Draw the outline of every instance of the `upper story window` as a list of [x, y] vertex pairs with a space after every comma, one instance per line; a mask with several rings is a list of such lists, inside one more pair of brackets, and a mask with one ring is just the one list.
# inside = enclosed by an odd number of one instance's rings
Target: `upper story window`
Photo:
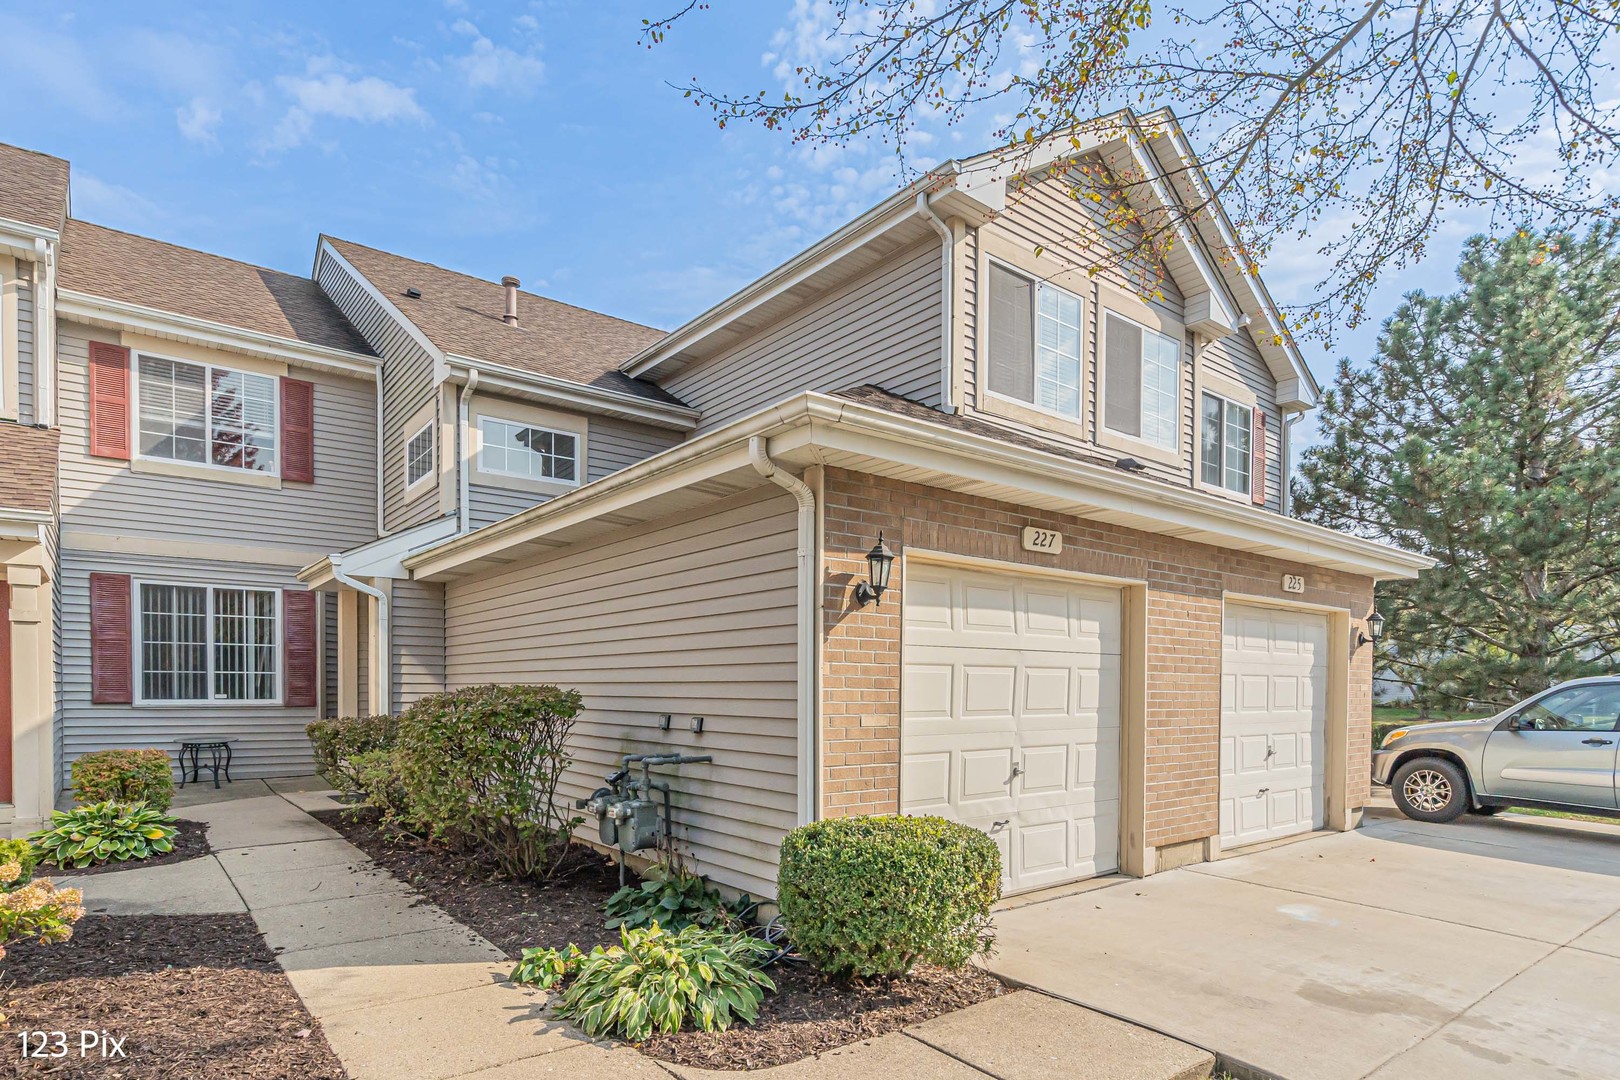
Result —
[[1164, 450], [1175, 451], [1179, 445], [1177, 416], [1181, 382], [1180, 343], [1174, 338], [1161, 334], [1110, 310], [1105, 315], [1105, 343], [1102, 423], [1111, 431], [1137, 439]]
[[435, 451], [435, 423], [431, 418], [408, 438], [405, 448], [406, 485], [408, 492], [433, 476]]
[[279, 666], [278, 593], [274, 590], [142, 582], [138, 588], [138, 673], [140, 702], [276, 701]]
[[277, 471], [278, 385], [277, 378], [226, 368], [141, 354], [137, 368], [137, 407], [138, 453], [143, 457], [270, 474]]
[[1082, 299], [1059, 288], [1012, 271], [998, 263], [990, 263], [989, 346], [989, 392], [1076, 420], [1080, 417], [1081, 387]]
[[574, 484], [578, 482], [579, 439], [576, 433], [558, 431], [486, 415], [477, 418], [481, 441], [478, 463], [482, 471], [535, 480], [546, 480]]
[[1201, 477], [1203, 483], [1235, 492], [1248, 493], [1251, 488], [1252, 432], [1252, 408], [1205, 391], [1201, 400], [1200, 439]]

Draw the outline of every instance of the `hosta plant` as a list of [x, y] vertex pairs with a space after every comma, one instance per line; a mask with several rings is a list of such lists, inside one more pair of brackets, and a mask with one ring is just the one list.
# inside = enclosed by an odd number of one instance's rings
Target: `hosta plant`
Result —
[[775, 984], [759, 967], [774, 951], [772, 946], [746, 935], [694, 926], [673, 933], [655, 924], [642, 929], [621, 928], [621, 945], [594, 948], [588, 956], [571, 946], [566, 950], [527, 950], [512, 978], [550, 989], [571, 977], [556, 1011], [594, 1037], [614, 1036], [640, 1042], [656, 1033], [675, 1033], [690, 1022], [706, 1032], [726, 1031], [733, 1022], [754, 1022], [765, 993], [775, 991]]
[[172, 816], [139, 802], [126, 804], [109, 801], [53, 813], [49, 827], [31, 835], [29, 839], [44, 861], [62, 867], [80, 868], [97, 864], [147, 858], [172, 851], [176, 830]]
[[605, 906], [606, 924], [609, 929], [624, 927], [638, 929], [656, 923], [668, 930], [678, 931], [692, 925], [711, 927], [732, 925], [741, 906], [753, 906], [746, 896], [738, 905], [728, 905], [717, 890], [710, 887], [706, 878], [677, 865], [655, 865], [645, 870], [639, 883], [622, 887], [610, 897]]

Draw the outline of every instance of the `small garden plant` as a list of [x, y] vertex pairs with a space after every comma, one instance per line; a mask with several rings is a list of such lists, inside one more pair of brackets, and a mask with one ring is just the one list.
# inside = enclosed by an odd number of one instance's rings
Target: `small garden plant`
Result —
[[124, 803], [142, 802], [159, 811], [167, 810], [173, 801], [174, 785], [169, 755], [163, 749], [141, 749], [137, 750], [105, 750], [85, 754], [75, 759], [70, 768], [70, 778], [76, 802], [89, 804], [113, 801]]
[[621, 928], [621, 945], [595, 948], [587, 956], [574, 946], [563, 949], [525, 949], [512, 981], [550, 990], [567, 983], [556, 1013], [577, 1023], [585, 1033], [594, 1037], [614, 1036], [641, 1042], [656, 1033], [673, 1034], [690, 1023], [707, 1032], [725, 1031], [735, 1022], [753, 1023], [765, 994], [776, 986], [760, 967], [774, 951], [772, 946], [744, 934], [693, 925], [679, 931], [667, 931], [655, 923], [641, 929]]
[[605, 910], [608, 929], [628, 928], [639, 929], [656, 923], [668, 930], [679, 931], [689, 926], [716, 927], [731, 926], [755, 904], [745, 895], [735, 904], [728, 904], [717, 890], [710, 886], [706, 877], [693, 873], [674, 859], [644, 870], [641, 882], [620, 888], [608, 901]]
[[317, 770], [322, 777], [336, 789], [351, 794], [363, 793], [368, 789], [363, 774], [372, 755], [393, 749], [398, 719], [390, 715], [369, 716], [322, 719], [306, 725], [306, 732], [311, 742]]
[[170, 815], [140, 802], [128, 804], [107, 801], [54, 813], [48, 827], [31, 835], [29, 840], [44, 861], [65, 868], [80, 868], [105, 863], [147, 858], [172, 851], [177, 830]]
[[779, 907], [789, 935], [799, 954], [825, 973], [843, 978], [905, 975], [919, 960], [957, 970], [976, 956], [988, 953], [994, 941], [989, 911], [1000, 895], [1001, 861], [995, 842], [978, 830], [934, 816], [877, 816], [822, 820], [794, 829], [782, 843], [779, 873]]
[[82, 897], [78, 889], [58, 888], [48, 880], [32, 878], [37, 857], [30, 842], [18, 839], [0, 840], [0, 959], [5, 958], [7, 945], [24, 940], [37, 939], [49, 944], [64, 942], [71, 936], [72, 926], [83, 916]]

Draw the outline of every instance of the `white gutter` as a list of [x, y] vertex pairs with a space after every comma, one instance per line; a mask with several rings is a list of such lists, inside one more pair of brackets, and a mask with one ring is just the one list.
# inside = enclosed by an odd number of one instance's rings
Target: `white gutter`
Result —
[[479, 382], [479, 370], [470, 366], [466, 373], [466, 378], [458, 397], [458, 431], [459, 435], [458, 488], [458, 511], [459, 533], [471, 532], [470, 515], [470, 457], [471, 453], [470, 414], [470, 399]]
[[342, 555], [334, 554], [327, 559], [334, 580], [374, 599], [377, 605], [377, 650], [368, 656], [368, 676], [374, 684], [369, 707], [373, 715], [387, 715], [391, 713], [391, 684], [392, 662], [390, 642], [390, 617], [388, 597], [384, 592], [347, 575], [342, 568]]
[[918, 191], [916, 199], [917, 213], [932, 226], [942, 239], [941, 286], [943, 370], [940, 411], [949, 414], [957, 412], [953, 397], [954, 376], [954, 234], [950, 226], [937, 213], [930, 204], [928, 191]]
[[801, 479], [779, 468], [769, 457], [767, 440], [762, 436], [750, 436], [748, 445], [750, 461], [756, 472], [792, 494], [798, 506], [797, 666], [799, 771], [798, 780], [798, 820], [801, 825], [815, 820], [819, 810], [818, 786], [819, 734], [818, 716], [819, 652], [817, 645], [818, 559], [817, 510], [814, 492]]
[[34, 298], [37, 317], [34, 363], [34, 423], [48, 427], [56, 427], [56, 373], [57, 360], [56, 337], [56, 309], [57, 243], [37, 238], [36, 248], [42, 268], [39, 275]]
[[530, 395], [550, 405], [593, 412], [604, 412], [679, 431], [690, 431], [698, 426], [700, 411], [686, 406], [607, 389], [450, 353], [446, 357], [447, 377], [454, 378], [476, 368], [486, 388], [521, 395]]
[[376, 469], [375, 532], [379, 538], [388, 534], [385, 525], [385, 473], [386, 469], [385, 454], [384, 407], [384, 368], [380, 366], [376, 370], [375, 414]]

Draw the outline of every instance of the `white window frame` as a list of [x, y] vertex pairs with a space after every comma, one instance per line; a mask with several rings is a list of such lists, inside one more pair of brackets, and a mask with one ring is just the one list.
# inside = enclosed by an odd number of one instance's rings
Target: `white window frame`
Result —
[[1039, 295], [1041, 290], [1050, 289], [1075, 300], [1079, 306], [1078, 328], [1080, 336], [1077, 362], [1076, 413], [1072, 415], [1044, 407], [1037, 401], [1027, 401], [996, 392], [990, 386], [990, 370], [989, 343], [992, 339], [990, 328], [990, 270], [985, 272], [983, 292], [978, 302], [979, 310], [984, 312], [985, 327], [983, 364], [985, 368], [984, 384], [986, 396], [1020, 409], [1028, 409], [1071, 425], [1081, 425], [1085, 414], [1087, 353], [1086, 298], [1070, 290], [1054, 284], [1034, 273], [998, 257], [988, 256], [986, 260], [987, 267], [995, 267], [1028, 281], [1035, 287], [1031, 332], [1031, 383], [1035, 386], [1040, 341], [1039, 337], [1040, 311]]
[[[408, 500], [433, 483], [437, 475], [438, 454], [437, 421], [436, 417], [430, 415], [424, 422], [416, 427], [406, 438], [402, 447], [403, 475], [405, 482], [405, 495]], [[429, 467], [425, 474], [413, 482], [410, 477], [412, 461], [411, 446], [425, 431], [429, 434]]]
[[[1254, 405], [1245, 403], [1231, 396], [1207, 387], [1199, 387], [1197, 403], [1195, 441], [1197, 450], [1196, 473], [1199, 485], [1202, 489], [1247, 502], [1252, 499], [1253, 476], [1253, 455], [1256, 433], [1253, 421]], [[1231, 488], [1227, 483], [1226, 438], [1227, 413], [1228, 409], [1236, 409], [1248, 416], [1250, 444], [1248, 459], [1248, 481], [1242, 489]], [[1212, 484], [1204, 478], [1204, 466], [1207, 460], [1204, 456], [1203, 426], [1204, 422], [1203, 401], [1206, 396], [1222, 403], [1220, 452], [1218, 460], [1220, 479], [1219, 484]]]
[[[473, 422], [478, 432], [477, 471], [491, 476], [508, 478], [538, 485], [556, 485], [566, 488], [576, 488], [581, 485], [584, 466], [584, 435], [580, 432], [533, 421], [516, 418], [493, 412], [481, 412]], [[486, 455], [487, 447], [484, 436], [484, 425], [488, 421], [569, 437], [574, 440], [574, 479], [539, 476], [491, 466]]]
[[[1181, 461], [1181, 425], [1186, 404], [1186, 340], [1126, 314], [1104, 303], [1097, 311], [1097, 432], [1108, 432], [1108, 439], [1118, 439], [1154, 453]], [[1174, 414], [1170, 429], [1173, 439], [1169, 446], [1108, 426], [1108, 320], [1111, 316], [1128, 322], [1142, 332], [1142, 340], [1147, 343], [1147, 335], [1162, 338], [1176, 347], [1176, 394], [1174, 398]], [[1147, 359], [1143, 355], [1137, 362], [1137, 395], [1145, 391], [1140, 386], [1140, 378], [1147, 367]], [[1144, 427], [1139, 405], [1136, 427]]]
[[[227, 476], [280, 478], [284, 451], [282, 440], [280, 386], [277, 376], [258, 371], [139, 349], [131, 350], [130, 377], [132, 454], [135, 460], [185, 469], [205, 469]], [[204, 425], [208, 454], [202, 462], [195, 462], [146, 454], [141, 451], [142, 435], [141, 425], [140, 370], [143, 357], [203, 368], [206, 406]], [[269, 469], [248, 469], [216, 464], [211, 460], [213, 428], [212, 407], [212, 375], [215, 370], [236, 374], [269, 379], [278, 385], [271, 397], [272, 417], [270, 426], [275, 438], [273, 467]]]
[[[282, 589], [270, 586], [211, 581], [205, 582], [131, 577], [132, 648], [131, 667], [133, 687], [133, 705], [141, 707], [193, 707], [245, 708], [281, 706], [284, 698], [285, 628]], [[142, 591], [144, 585], [203, 589], [206, 595], [205, 618], [207, 637], [205, 645], [206, 679], [210, 694], [208, 698], [176, 699], [150, 699], [144, 696], [144, 629]], [[272, 593], [275, 624], [273, 695], [267, 698], [221, 698], [212, 696], [215, 680], [215, 591], [222, 589], [242, 590]]]

